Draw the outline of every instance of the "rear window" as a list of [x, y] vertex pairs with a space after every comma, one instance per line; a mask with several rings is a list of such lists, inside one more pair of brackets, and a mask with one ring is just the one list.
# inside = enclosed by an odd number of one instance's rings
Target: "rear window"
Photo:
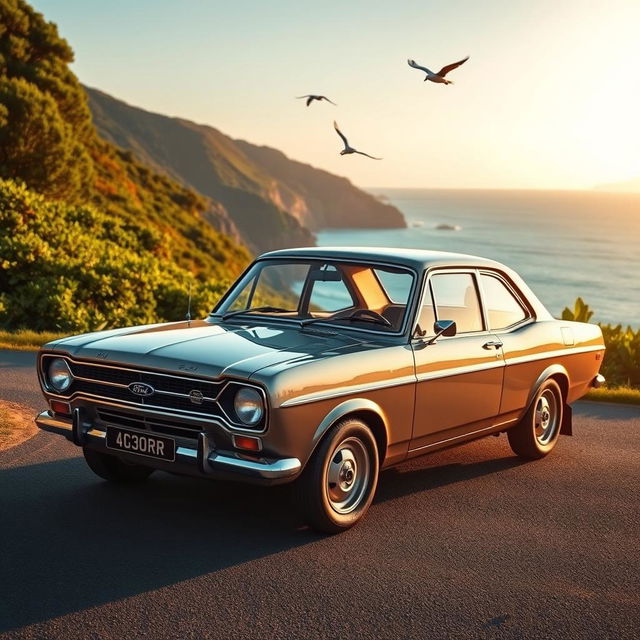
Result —
[[496, 277], [486, 274], [482, 274], [481, 279], [488, 319], [490, 329], [505, 329], [526, 319], [528, 315], [519, 302], [503, 281]]

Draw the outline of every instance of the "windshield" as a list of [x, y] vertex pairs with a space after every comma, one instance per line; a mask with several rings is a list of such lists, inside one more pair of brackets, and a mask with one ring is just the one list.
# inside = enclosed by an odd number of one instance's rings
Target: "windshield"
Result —
[[379, 266], [337, 261], [279, 259], [258, 261], [250, 269], [234, 286], [211, 314], [226, 319], [233, 317], [246, 319], [246, 314], [298, 321], [302, 325], [327, 322], [362, 329], [389, 332], [399, 332], [403, 328], [407, 309], [414, 283], [414, 274], [411, 270], [389, 266]]

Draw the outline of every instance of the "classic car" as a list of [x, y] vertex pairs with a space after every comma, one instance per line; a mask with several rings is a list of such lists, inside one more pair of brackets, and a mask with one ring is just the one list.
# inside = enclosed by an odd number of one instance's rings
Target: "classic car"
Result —
[[410, 458], [504, 431], [516, 455], [529, 459], [542, 458], [554, 448], [560, 434], [571, 434], [571, 403], [605, 380], [598, 374], [605, 348], [599, 326], [554, 319], [517, 273], [495, 261], [467, 255], [421, 250], [369, 248], [305, 248], [269, 252], [255, 260], [204, 319], [102, 331], [58, 340], [43, 346], [38, 357], [38, 376], [49, 407], [36, 418], [39, 428], [61, 434], [82, 448], [87, 464], [99, 477], [116, 482], [140, 482], [156, 470], [269, 484], [291, 482], [302, 515], [312, 527], [327, 532], [342, 532], [362, 518], [373, 500], [380, 471]]

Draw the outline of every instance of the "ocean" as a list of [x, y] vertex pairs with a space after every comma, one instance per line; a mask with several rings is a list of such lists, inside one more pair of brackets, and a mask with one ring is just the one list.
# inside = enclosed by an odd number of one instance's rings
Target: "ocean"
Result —
[[573, 308], [576, 297], [581, 296], [595, 313], [592, 321], [628, 324], [635, 328], [640, 327], [640, 194], [626, 194], [578, 191], [440, 190], [425, 189], [368, 189], [377, 197], [388, 201], [402, 211], [409, 226], [405, 229], [366, 230], [360, 229], [325, 229], [316, 234], [319, 246], [383, 246], [440, 250], [474, 254], [503, 262], [521, 275], [552, 314], [559, 317], [565, 305]]

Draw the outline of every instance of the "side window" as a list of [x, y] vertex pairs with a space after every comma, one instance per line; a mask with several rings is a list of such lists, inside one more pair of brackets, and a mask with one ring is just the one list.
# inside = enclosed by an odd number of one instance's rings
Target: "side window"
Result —
[[336, 271], [335, 267], [329, 267], [326, 273], [331, 274], [327, 280], [315, 280], [311, 292], [309, 304], [310, 308], [319, 311], [334, 312], [354, 306], [354, 302], [350, 292], [342, 279], [334, 280]]
[[458, 333], [482, 331], [483, 327], [481, 310], [473, 275], [466, 273], [440, 273], [431, 277], [431, 285], [435, 303], [438, 320], [452, 320], [456, 322]]
[[525, 319], [529, 316], [508, 288], [499, 278], [486, 274], [482, 274], [481, 279], [488, 319], [490, 329], [504, 329]]

